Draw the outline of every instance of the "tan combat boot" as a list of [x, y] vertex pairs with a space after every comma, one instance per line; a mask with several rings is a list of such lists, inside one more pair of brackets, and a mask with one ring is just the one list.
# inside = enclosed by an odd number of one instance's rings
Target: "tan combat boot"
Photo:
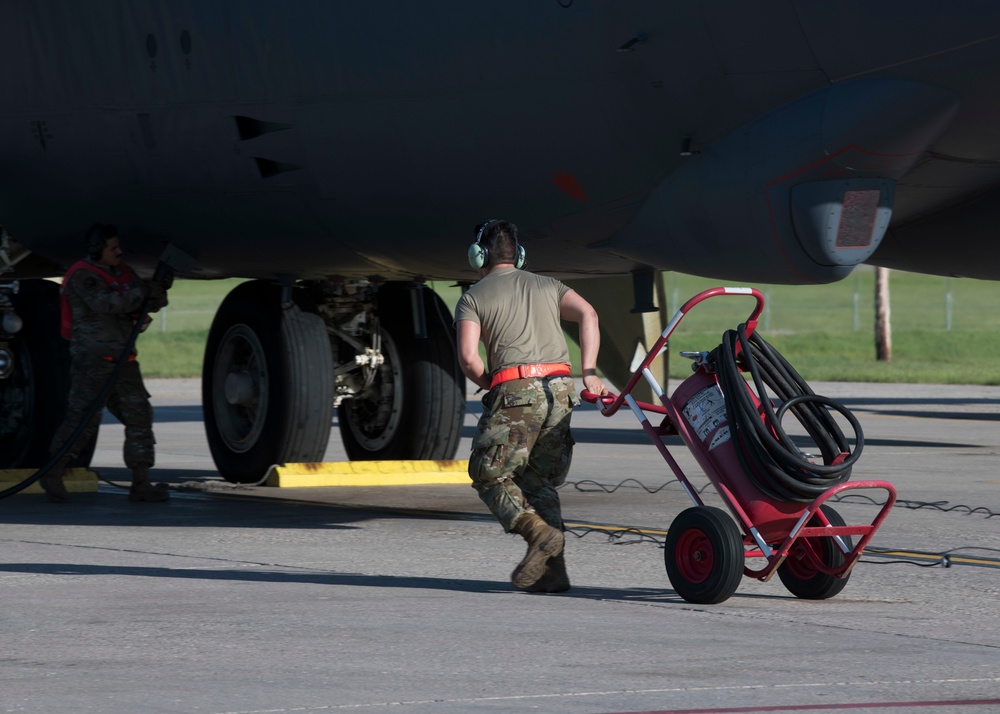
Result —
[[39, 480], [39, 484], [45, 493], [49, 501], [57, 503], [62, 503], [70, 501], [70, 497], [63, 481], [66, 466], [64, 462], [56, 462]]
[[149, 470], [146, 466], [133, 469], [132, 478], [132, 483], [128, 497], [129, 501], [136, 502], [161, 502], [168, 501], [170, 497], [169, 492], [164, 486], [155, 486], [150, 482], [149, 475]]
[[570, 590], [570, 582], [566, 571], [564, 554], [560, 554], [550, 559], [547, 564], [543, 576], [533, 585], [525, 589], [529, 592], [562, 593]]
[[529, 545], [524, 557], [512, 573], [511, 582], [515, 588], [525, 589], [535, 585], [545, 572], [547, 564], [551, 558], [561, 554], [564, 546], [564, 535], [560, 530], [551, 526], [535, 513], [524, 513], [518, 519], [512, 532], [520, 534]]

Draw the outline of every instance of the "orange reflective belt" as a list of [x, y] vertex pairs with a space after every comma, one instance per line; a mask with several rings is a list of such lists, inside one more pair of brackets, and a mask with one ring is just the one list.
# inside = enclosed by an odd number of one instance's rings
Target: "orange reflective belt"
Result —
[[569, 364], [534, 364], [530, 365], [520, 365], [500, 370], [493, 376], [491, 383], [491, 389], [502, 383], [516, 379], [536, 377], [570, 376], [571, 369]]
[[[101, 359], [108, 362], [115, 362], [117, 358], [109, 356], [102, 356]], [[134, 354], [130, 354], [127, 360], [129, 362], [134, 362], [137, 358], [136, 354], [132, 353]]]

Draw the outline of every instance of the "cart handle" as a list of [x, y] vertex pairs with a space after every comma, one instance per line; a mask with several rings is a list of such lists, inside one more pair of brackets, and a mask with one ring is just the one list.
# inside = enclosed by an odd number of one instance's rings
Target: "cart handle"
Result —
[[[602, 396], [594, 393], [584, 388], [580, 393], [580, 397], [585, 401], [589, 403], [594, 403], [601, 402], [600, 409], [604, 410], [605, 405], [613, 404], [618, 397], [615, 393], [609, 391], [608, 393]], [[642, 411], [649, 411], [665, 415], [669, 413], [662, 404], [655, 404], [643, 402], [636, 400], [636, 404]]]
[[[620, 394], [616, 397], [610, 393], [600, 399], [599, 409], [604, 416], [611, 416], [617, 412], [649, 366], [662, 350], [670, 337], [686, 314], [698, 304], [710, 298], [724, 295], [737, 296], [751, 296], [755, 298], [756, 304], [746, 321], [746, 334], [748, 338], [753, 334], [759, 318], [763, 311], [765, 302], [763, 294], [755, 288], [745, 287], [716, 287], [704, 291], [691, 298], [677, 311], [649, 351]], [[580, 395], [582, 399], [595, 404], [598, 400], [597, 396], [584, 389]], [[661, 413], [666, 413], [662, 406], [638, 403], [641, 408]]]

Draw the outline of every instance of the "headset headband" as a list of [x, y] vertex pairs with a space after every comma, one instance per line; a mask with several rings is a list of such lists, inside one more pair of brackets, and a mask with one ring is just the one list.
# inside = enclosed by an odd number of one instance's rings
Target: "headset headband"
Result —
[[487, 228], [494, 223], [498, 222], [498, 219], [489, 219], [481, 225], [477, 233], [476, 239], [475, 243], [480, 244], [481, 239]]

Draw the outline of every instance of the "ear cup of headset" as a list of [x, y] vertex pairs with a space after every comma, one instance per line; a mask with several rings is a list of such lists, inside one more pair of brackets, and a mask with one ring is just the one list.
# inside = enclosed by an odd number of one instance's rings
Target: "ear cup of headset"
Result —
[[482, 268], [488, 263], [488, 250], [477, 242], [470, 245], [468, 252], [468, 260], [471, 267], [477, 270]]
[[86, 245], [87, 254], [94, 260], [98, 260], [102, 257], [103, 250], [106, 244], [106, 240], [103, 236], [102, 226], [96, 225], [89, 229], [86, 235], [87, 247]]
[[[490, 219], [482, 224], [477, 231], [476, 240], [468, 249], [468, 260], [471, 267], [477, 270], [486, 266], [489, 261], [489, 252], [487, 248], [481, 245], [481, 240], [484, 233], [489, 226], [497, 221], [497, 219]], [[526, 256], [524, 248], [517, 241], [516, 246], [516, 253], [514, 263], [516, 269], [522, 269], [526, 261]]]
[[484, 233], [491, 224], [495, 223], [497, 219], [489, 219], [480, 225], [477, 230], [475, 242], [468, 248], [468, 260], [471, 267], [477, 270], [486, 266], [489, 259], [489, 252], [487, 248], [481, 245], [481, 240]]

